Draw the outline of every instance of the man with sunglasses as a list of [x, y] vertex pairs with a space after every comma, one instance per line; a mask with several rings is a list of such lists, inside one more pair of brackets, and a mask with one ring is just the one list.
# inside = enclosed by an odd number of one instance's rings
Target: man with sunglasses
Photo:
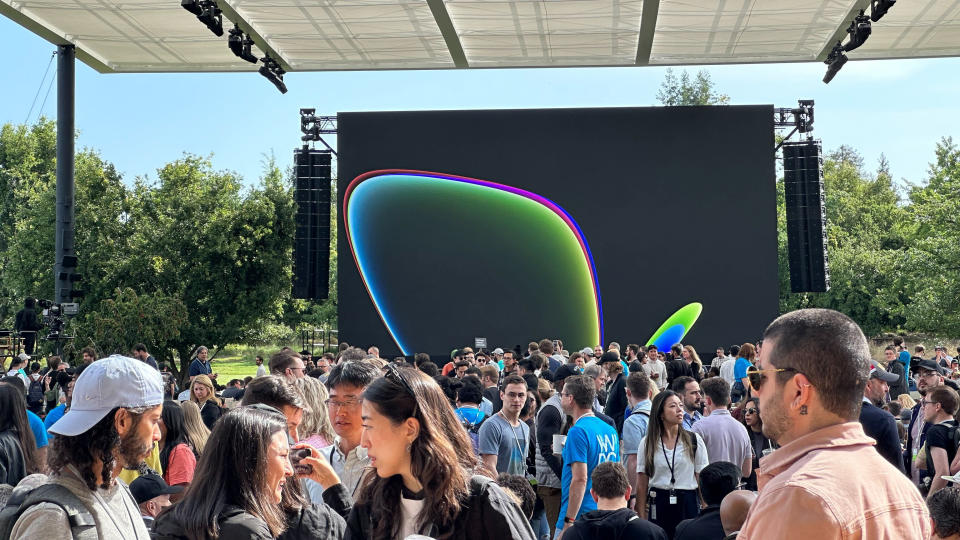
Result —
[[[872, 363], [869, 378], [864, 389], [862, 406], [859, 419], [865, 433], [877, 441], [876, 448], [879, 454], [900, 471], [904, 471], [901, 444], [895, 420], [891, 413], [880, 408], [885, 402], [889, 389], [889, 384], [896, 383], [901, 378], [897, 375], [886, 371], [878, 365]], [[898, 365], [899, 361], [893, 360]]]
[[787, 537], [823, 540], [847, 538], [930, 538], [931, 530], [929, 513], [922, 497], [910, 482], [873, 448], [875, 441], [865, 435], [858, 420], [871, 360], [867, 339], [854, 321], [841, 313], [826, 309], [803, 309], [780, 316], [767, 327], [757, 367], [748, 370], [748, 380], [759, 400], [764, 434], [777, 442], [781, 447], [761, 460], [758, 481], [760, 494], [738, 536], [739, 540], [755, 540]]
[[[910, 421], [907, 427], [907, 443], [903, 453], [905, 468], [914, 484], [919, 488], [928, 476], [925, 470], [919, 468], [915, 459], [926, 441], [926, 436], [929, 426], [924, 419], [921, 401], [913, 407]], [[923, 397], [936, 388], [945, 385], [945, 379], [943, 370], [935, 361], [927, 359], [917, 361], [914, 367], [917, 375], [916, 384], [918, 393]]]

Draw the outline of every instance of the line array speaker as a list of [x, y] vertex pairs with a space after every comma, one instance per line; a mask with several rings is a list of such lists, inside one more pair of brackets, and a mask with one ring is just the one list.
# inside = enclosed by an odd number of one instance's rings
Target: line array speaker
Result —
[[294, 263], [293, 298], [322, 300], [327, 298], [329, 285], [331, 198], [331, 155], [329, 151], [304, 148], [295, 150], [295, 200], [297, 205], [294, 247]]
[[783, 148], [784, 180], [790, 279], [792, 292], [826, 292], [830, 286], [827, 252], [825, 200], [823, 185], [823, 165], [821, 144], [818, 139], [784, 143]]

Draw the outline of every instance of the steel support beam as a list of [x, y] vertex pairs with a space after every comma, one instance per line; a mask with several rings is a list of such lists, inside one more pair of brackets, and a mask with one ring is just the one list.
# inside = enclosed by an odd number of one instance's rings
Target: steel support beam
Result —
[[649, 65], [649, 64], [659, 11], [660, 0], [644, 0], [642, 5], [641, 22], [638, 37], [638, 45], [635, 65]]

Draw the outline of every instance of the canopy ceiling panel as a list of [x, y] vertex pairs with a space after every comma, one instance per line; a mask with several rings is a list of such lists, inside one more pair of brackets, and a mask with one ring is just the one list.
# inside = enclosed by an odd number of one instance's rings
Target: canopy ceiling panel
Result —
[[913, 0], [897, 2], [881, 20], [873, 25], [873, 33], [864, 45], [849, 54], [850, 58], [892, 58], [946, 56], [960, 56], [960, 0]]
[[642, 0], [538, 0], [514, 1], [492, 0], [450, 0], [445, 4], [455, 26], [470, 66], [479, 67], [520, 66], [621, 65], [633, 64], [635, 60], [642, 5]]
[[231, 4], [239, 16], [250, 23], [287, 61], [293, 70], [439, 68], [453, 68], [454, 64], [435, 20], [426, 2], [422, 0], [383, 0], [319, 1], [297, 0], [232, 0]]
[[651, 64], [672, 64], [813, 61], [848, 14], [852, 2], [845, 0], [796, 0], [789, 2], [746, 0], [661, 0], [655, 35], [650, 60]]
[[[725, 63], [769, 63], [823, 60], [837, 40], [844, 39], [851, 19], [862, 8], [870, 9], [867, 0], [215, 0], [224, 13], [224, 30], [236, 23], [255, 40], [255, 56], [271, 55], [288, 71], [595, 66], [720, 64]], [[227, 47], [227, 36], [216, 37], [193, 14], [180, 7], [180, 0], [0, 0], [0, 12], [51, 42], [76, 45], [78, 58], [101, 72], [243, 71], [258, 67], [234, 56]], [[960, 55], [960, 0], [901, 0], [877, 23], [865, 45], [847, 55], [852, 60]]]

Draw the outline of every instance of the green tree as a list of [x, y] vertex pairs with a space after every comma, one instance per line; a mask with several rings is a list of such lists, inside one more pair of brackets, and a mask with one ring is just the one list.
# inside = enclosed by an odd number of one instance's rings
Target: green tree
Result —
[[886, 329], [897, 328], [905, 323], [904, 308], [908, 300], [902, 292], [901, 267], [901, 251], [906, 242], [905, 238], [909, 216], [899, 202], [886, 162], [882, 160], [878, 171], [874, 176], [865, 172], [862, 157], [851, 147], [842, 146], [827, 156], [824, 163], [824, 188], [826, 200], [828, 253], [832, 288], [826, 293], [791, 294], [789, 286], [785, 209], [783, 205], [782, 182], [778, 186], [778, 205], [779, 273], [781, 288], [780, 310], [786, 311], [803, 307], [825, 307], [842, 311], [857, 321], [867, 334], [874, 334]]
[[281, 316], [283, 302], [289, 296], [292, 272], [291, 258], [295, 208], [289, 183], [272, 161], [257, 188], [244, 192], [239, 178], [231, 172], [214, 171], [209, 160], [190, 154], [159, 170], [159, 184], [153, 187], [139, 181], [134, 189], [136, 202], [131, 217], [134, 228], [126, 272], [130, 283], [181, 301], [186, 306], [188, 316], [177, 337], [168, 343], [177, 353], [181, 370], [186, 370], [192, 350], [200, 344], [216, 349], [240, 340], [252, 330]]
[[709, 73], [705, 70], [699, 70], [692, 82], [686, 70], [682, 70], [678, 77], [671, 68], [668, 68], [656, 97], [660, 104], [666, 106], [713, 105], [724, 105], [729, 104], [730, 98], [726, 95], [718, 92], [715, 88]]
[[960, 296], [960, 199], [960, 150], [951, 138], [944, 138], [936, 145], [935, 162], [931, 164], [928, 179], [924, 185], [912, 187], [909, 194], [912, 231], [904, 256], [905, 275], [902, 284], [906, 294], [910, 295], [912, 301], [906, 308], [908, 329], [952, 336], [960, 335], [960, 311], [957, 307]]

